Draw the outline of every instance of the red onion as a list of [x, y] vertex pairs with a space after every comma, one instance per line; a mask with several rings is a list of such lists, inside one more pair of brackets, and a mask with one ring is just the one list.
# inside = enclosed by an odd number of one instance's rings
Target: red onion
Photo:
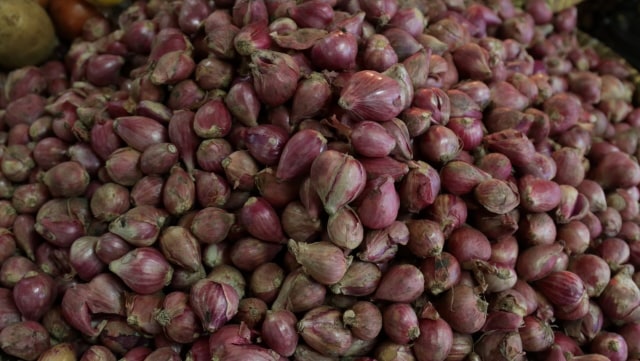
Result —
[[[510, 108], [504, 107], [497, 107], [492, 109], [485, 121], [485, 125], [490, 133], [501, 131], [507, 129], [514, 129], [527, 134], [527, 135], [531, 135], [534, 123], [534, 116], [524, 112]], [[540, 138], [546, 138], [546, 135]]]
[[107, 320], [105, 325], [99, 337], [100, 342], [114, 352], [118, 354], [122, 354], [133, 347], [141, 341], [141, 336], [137, 331], [127, 324], [125, 320], [119, 319], [114, 319], [112, 320]]
[[[626, 188], [637, 185], [640, 181], [640, 175], [638, 171], [640, 170], [636, 163], [632, 162], [628, 156], [621, 152], [612, 152], [605, 155], [590, 172], [590, 178], [600, 184], [604, 189], [617, 188]], [[626, 170], [622, 173], [618, 172], [621, 168]]]
[[388, 261], [394, 257], [398, 250], [398, 245], [407, 245], [410, 236], [408, 228], [406, 224], [397, 220], [390, 226], [384, 229], [370, 231], [366, 233], [361, 250], [357, 255], [360, 260], [372, 262], [384, 262]]
[[390, 341], [382, 341], [380, 345], [376, 349], [374, 353], [376, 360], [383, 361], [399, 360], [406, 361], [415, 360], [415, 356], [413, 354], [411, 346], [406, 345], [402, 345], [396, 344]]
[[11, 324], [17, 323], [21, 321], [21, 313], [16, 306], [13, 300], [13, 295], [11, 290], [4, 288], [0, 289], [0, 306], [2, 306], [0, 313], [0, 331], [6, 327]]
[[437, 124], [446, 125], [450, 119], [451, 109], [451, 105], [450, 100], [446, 92], [436, 88], [421, 88], [415, 90], [413, 102], [413, 106], [432, 112], [432, 121]]
[[[339, 103], [341, 107], [357, 118], [366, 119], [377, 121], [386, 121], [391, 119], [399, 114], [403, 110], [400, 106], [400, 97], [401, 89], [399, 84], [391, 78], [383, 74], [370, 70], [356, 72], [351, 78], [341, 92]], [[370, 94], [375, 94], [375, 98], [371, 98]]]
[[439, 194], [434, 200], [433, 204], [428, 208], [430, 216], [434, 221], [439, 222], [442, 228], [444, 235], [447, 236], [455, 229], [459, 227], [466, 222], [468, 213], [466, 204], [460, 197], [448, 194]]
[[305, 118], [314, 116], [322, 112], [323, 108], [327, 106], [330, 99], [331, 90], [326, 78], [318, 73], [312, 73], [307, 79], [301, 80], [293, 97], [291, 112], [290, 116], [291, 120], [294, 124]]
[[522, 341], [519, 332], [499, 331], [494, 333], [485, 333], [480, 341], [475, 347], [475, 351], [479, 354], [482, 359], [501, 360], [524, 360], [524, 355]]
[[129, 209], [129, 192], [127, 188], [115, 183], [105, 183], [95, 190], [91, 198], [90, 205], [93, 215], [100, 220], [111, 221]]
[[155, 242], [160, 232], [160, 227], [162, 227], [167, 219], [167, 215], [165, 210], [146, 205], [142, 205], [131, 209], [111, 222], [109, 226], [109, 231], [122, 238], [134, 246], [150, 246]]
[[559, 259], [563, 248], [560, 244], [555, 243], [547, 245], [546, 244], [533, 246], [521, 252], [516, 265], [516, 268], [519, 278], [527, 281], [531, 281], [543, 278], [551, 273]]
[[277, 296], [285, 276], [284, 271], [280, 266], [275, 263], [270, 262], [266, 262], [254, 269], [248, 283], [249, 288], [256, 297], [266, 302], [273, 302]]
[[327, 140], [322, 134], [317, 131], [309, 129], [298, 132], [286, 143], [282, 151], [276, 173], [276, 177], [287, 180], [294, 178], [307, 173], [316, 157], [326, 149]]
[[407, 344], [413, 341], [419, 337], [421, 333], [418, 323], [418, 317], [413, 309], [409, 304], [403, 303], [394, 303], [387, 306], [384, 310], [382, 316], [382, 322], [383, 328], [387, 336], [394, 342], [400, 344]]
[[409, 264], [398, 264], [390, 267], [383, 275], [374, 296], [377, 299], [395, 302], [404, 302], [408, 303], [414, 301], [421, 295], [424, 290], [424, 276], [417, 267]]
[[596, 255], [586, 254], [578, 255], [571, 258], [569, 263], [568, 270], [577, 274], [583, 281], [587, 294], [591, 297], [596, 297], [600, 295], [609, 282], [611, 275], [610, 269], [604, 260]]
[[198, 241], [192, 233], [187, 228], [176, 226], [171, 226], [164, 229], [159, 239], [160, 250], [165, 257], [167, 261], [176, 265], [190, 270], [195, 271], [199, 268], [201, 259], [201, 253]]
[[[520, 11], [508, 0], [490, 0], [476, 4], [453, 0], [399, 4], [390, 0], [259, 0], [221, 1], [187, 0], [178, 3], [140, 2], [121, 9], [113, 24], [103, 19], [90, 21], [63, 59], [0, 74], [0, 118], [7, 124], [0, 138], [0, 249], [0, 299], [7, 305], [0, 314], [0, 338], [3, 354], [28, 359], [59, 357], [90, 359], [285, 360], [460, 360], [543, 359], [638, 359], [633, 338], [640, 308], [639, 275], [633, 269], [639, 262], [637, 131], [640, 113], [634, 110], [632, 72], [622, 61], [606, 59], [576, 38], [576, 7], [554, 12], [550, 3], [527, 0]], [[24, 344], [28, 336], [5, 346], [5, 329], [36, 319], [59, 346]], [[45, 279], [50, 292], [35, 292], [37, 279]], [[13, 350], [43, 354], [24, 357]]]
[[0, 348], [5, 353], [11, 356], [26, 360], [35, 360], [50, 347], [50, 337], [45, 328], [40, 324], [34, 321], [22, 321], [10, 325], [4, 328], [0, 332]]
[[589, 246], [590, 234], [587, 226], [583, 223], [579, 221], [572, 221], [568, 223], [560, 226], [557, 230], [557, 236], [556, 240], [564, 246], [567, 253], [584, 253]]
[[460, 139], [463, 145], [463, 149], [468, 151], [472, 150], [481, 144], [484, 135], [482, 123], [479, 119], [471, 117], [452, 117], [446, 126], [453, 130]]
[[154, 144], [159, 143], [166, 142], [167, 138], [167, 130], [162, 124], [153, 119], [140, 116], [131, 116], [127, 117], [121, 117], [116, 119], [113, 126], [116, 133], [121, 138], [130, 146], [138, 151], [142, 152], [148, 147]]
[[85, 168], [80, 163], [73, 161], [59, 163], [48, 170], [44, 175], [42, 180], [45, 185], [47, 185], [52, 196], [57, 197], [73, 197], [81, 195], [85, 191], [89, 181], [89, 176]]
[[445, 18], [434, 23], [428, 25], [426, 33], [433, 36], [448, 45], [449, 50], [453, 51], [464, 44], [469, 42], [470, 34], [466, 27], [465, 27], [457, 21], [451, 18]]
[[401, 206], [406, 207], [408, 211], [415, 213], [434, 203], [436, 197], [440, 190], [441, 186], [441, 180], [435, 169], [426, 162], [418, 161], [411, 168], [402, 181], [400, 185], [399, 191]]
[[599, 298], [598, 303], [601, 307], [605, 315], [615, 323], [637, 322], [636, 312], [638, 304], [638, 296], [640, 292], [637, 285], [633, 282], [630, 276], [631, 272], [629, 266], [625, 266], [614, 276], [613, 276]]
[[601, 331], [604, 324], [604, 319], [602, 311], [598, 305], [594, 302], [590, 300], [588, 311], [583, 318], [576, 320], [565, 322], [565, 330], [566, 334], [575, 339], [581, 345], [590, 341]]
[[360, 7], [365, 13], [368, 20], [373, 21], [378, 24], [382, 26], [386, 25], [395, 15], [398, 10], [398, 4], [392, 1], [367, 0], [360, 2]]
[[[285, 206], [281, 216], [283, 231], [291, 238], [299, 242], [303, 242], [315, 238], [321, 230], [321, 224], [320, 220], [311, 216], [303, 204], [297, 201], [294, 201]], [[342, 230], [354, 235], [354, 237], [345, 238], [341, 241], [348, 241], [349, 245], [359, 244], [361, 241], [358, 236], [361, 227], [359, 226], [352, 209], [344, 208], [342, 211], [337, 213], [347, 217], [351, 222], [346, 223], [346, 225], [350, 224], [355, 225], [354, 229], [337, 227]], [[336, 226], [340, 225], [339, 222]]]
[[267, 201], [262, 198], [253, 197], [248, 199], [240, 210], [239, 219], [249, 233], [255, 237], [269, 242], [278, 243], [283, 243], [285, 239], [283, 235], [281, 225], [275, 211]]
[[493, 176], [494, 178], [499, 179], [505, 180], [511, 175], [512, 171], [512, 166], [509, 158], [501, 153], [488, 153], [488, 154], [479, 159], [476, 165], [477, 167]]
[[589, 179], [585, 179], [576, 187], [580, 193], [586, 196], [589, 202], [591, 212], [596, 212], [603, 211], [607, 205], [605, 193], [600, 185], [594, 181]]
[[221, 352], [225, 346], [229, 344], [242, 345], [250, 344], [251, 340], [251, 330], [243, 325], [231, 324], [220, 327], [220, 329], [211, 334], [211, 335], [208, 339], [208, 350], [210, 354], [217, 354]]
[[557, 223], [565, 224], [574, 220], [579, 220], [584, 217], [588, 210], [588, 200], [573, 187], [568, 185], [560, 185], [562, 194], [560, 202], [555, 211], [555, 218]]
[[[83, 354], [82, 358], [79, 360], [83, 361], [102, 360], [111, 361], [116, 360], [115, 356], [107, 347], [98, 345], [93, 345], [86, 350]], [[71, 350], [72, 354], [75, 351]]]
[[442, 252], [439, 256], [425, 258], [420, 267], [425, 279], [425, 289], [431, 293], [437, 295], [449, 289], [459, 282], [460, 274], [460, 264], [454, 256], [446, 252]]
[[[252, 69], [252, 74], [254, 78], [254, 85], [256, 93], [259, 99], [270, 106], [275, 106], [280, 105], [292, 97], [295, 91], [300, 73], [299, 67], [289, 55], [268, 50], [258, 50], [251, 54], [251, 59], [254, 66]], [[274, 84], [278, 84], [274, 89]], [[277, 91], [273, 92], [275, 88]]]
[[141, 247], [133, 250], [116, 260], [112, 261], [109, 265], [109, 269], [121, 278], [126, 285], [136, 292], [143, 294], [150, 294], [158, 291], [169, 283], [173, 274], [173, 270], [160, 252], [152, 248], [146, 247]]
[[16, 242], [15, 238], [13, 234], [7, 230], [0, 230], [0, 263], [4, 263], [8, 259], [14, 254], [17, 248], [16, 246]]
[[374, 340], [379, 334], [383, 326], [383, 315], [376, 305], [367, 301], [360, 301], [353, 304], [349, 309], [344, 311], [342, 318], [344, 325], [348, 327], [353, 335], [359, 339], [364, 340]]
[[511, 267], [515, 267], [516, 262], [519, 251], [519, 246], [516, 238], [512, 236], [508, 236], [500, 239], [491, 244], [491, 256], [489, 260], [494, 263], [496, 263]]
[[196, 194], [195, 183], [185, 169], [179, 166], [173, 166], [166, 180], [162, 195], [163, 204], [168, 212], [173, 215], [181, 215], [191, 209], [195, 202]]
[[329, 214], [333, 214], [339, 207], [343, 206], [352, 201], [361, 194], [365, 187], [365, 173], [364, 168], [361, 163], [351, 156], [331, 150], [328, 150], [317, 156], [313, 162], [310, 170], [311, 182], [323, 203], [325, 209]]
[[286, 276], [279, 293], [272, 305], [272, 309], [276, 310], [285, 308], [293, 312], [302, 312], [307, 311], [324, 303], [327, 290], [325, 286], [315, 281], [306, 275], [301, 269], [297, 269]]
[[311, 59], [313, 64], [317, 67], [332, 70], [348, 70], [354, 68], [357, 51], [357, 41], [356, 36], [348, 32], [344, 32], [339, 30], [335, 30], [316, 42], [311, 49]]
[[397, 217], [400, 206], [400, 197], [395, 189], [393, 178], [386, 176], [368, 181], [362, 192], [357, 210], [359, 218], [363, 225], [372, 229], [382, 229], [392, 224]]
[[530, 175], [526, 175], [518, 180], [518, 189], [520, 194], [522, 206], [530, 212], [546, 212], [552, 210], [560, 203], [561, 197], [561, 190], [557, 183], [552, 181], [541, 179]]
[[638, 348], [638, 344], [634, 342], [640, 331], [640, 324], [636, 323], [630, 323], [625, 325], [620, 329], [618, 333], [624, 338], [627, 344], [628, 352], [628, 358], [638, 358], [640, 355]]
[[569, 271], [555, 271], [540, 280], [536, 282], [536, 286], [543, 295], [548, 298], [551, 303], [557, 306], [562, 306], [575, 305], [582, 297], [585, 291], [582, 281], [576, 274]]
[[478, 331], [484, 324], [486, 319], [487, 303], [476, 294], [472, 287], [465, 285], [459, 284], [444, 293], [442, 297], [433, 303], [442, 317], [456, 332], [465, 333], [472, 333]]
[[231, 260], [234, 266], [241, 270], [250, 271], [260, 265], [273, 260], [283, 247], [280, 245], [263, 241], [250, 237], [242, 238], [235, 242], [229, 251]]
[[628, 356], [628, 348], [625, 339], [620, 335], [615, 333], [603, 331], [597, 334], [591, 342], [590, 347], [591, 351], [606, 357], [613, 361], [619, 361], [626, 360]]
[[355, 151], [360, 154], [367, 157], [381, 157], [389, 155], [396, 146], [396, 141], [383, 126], [378, 123], [371, 121], [363, 121], [355, 124], [351, 131], [350, 139]]
[[440, 176], [442, 182], [445, 189], [451, 193], [457, 195], [463, 195], [469, 193], [480, 183], [491, 178], [491, 175], [469, 163], [462, 161], [455, 160], [448, 163], [441, 169]]
[[18, 255], [10, 256], [6, 261], [4, 261], [0, 267], [0, 282], [3, 287], [12, 288], [28, 273], [32, 271], [39, 271], [38, 266], [26, 257]]
[[421, 137], [418, 145], [423, 156], [429, 161], [439, 163], [446, 163], [454, 159], [462, 149], [463, 146], [460, 139], [457, 136], [452, 130], [444, 126], [438, 125], [432, 125]]
[[484, 137], [484, 142], [486, 143], [490, 150], [501, 153], [508, 157], [511, 162], [514, 166], [521, 167], [525, 166], [532, 161], [532, 157], [535, 152], [533, 145], [525, 135], [516, 130], [507, 129], [502, 131], [490, 134]]
[[328, 242], [321, 242], [308, 244], [300, 243], [290, 240], [289, 243], [289, 248], [298, 262], [308, 274], [322, 284], [333, 284], [339, 281], [345, 275], [350, 260], [345, 257], [340, 248]]
[[630, 255], [630, 249], [628, 243], [619, 238], [612, 237], [604, 239], [595, 249], [597, 255], [601, 257], [608, 264], [612, 271], [618, 271], [624, 264], [628, 262]]
[[152, 350], [146, 347], [142, 346], [138, 346], [134, 348], [133, 348], [123, 355], [123, 360], [130, 361], [144, 361], [146, 357], [150, 354], [151, 354]]
[[460, 264], [464, 270], [470, 268], [474, 260], [480, 260], [485, 261], [489, 259], [491, 255], [491, 246], [486, 236], [476, 229], [468, 226], [463, 226], [452, 231], [450, 235], [448, 236], [446, 244], [446, 250], [453, 255]]
[[553, 344], [554, 337], [552, 329], [548, 323], [533, 316], [526, 316], [524, 319], [524, 324], [520, 332], [522, 342], [523, 350], [529, 352], [535, 352], [544, 351]]
[[327, 235], [332, 243], [340, 247], [348, 249], [355, 249], [361, 244], [364, 238], [364, 228], [358, 215], [354, 210], [347, 206], [340, 209], [327, 220]]
[[161, 325], [155, 320], [154, 316], [162, 306], [163, 299], [163, 295], [159, 294], [145, 295], [139, 295], [126, 295], [126, 307], [127, 323], [138, 330], [147, 334], [152, 335], [159, 334], [162, 330]]
[[213, 332], [218, 329], [234, 316], [237, 312], [239, 298], [237, 292], [229, 285], [225, 283], [220, 283], [207, 279], [203, 279], [195, 283], [190, 292], [189, 303], [195, 313], [202, 323], [204, 329], [210, 332]]
[[473, 80], [487, 80], [491, 78], [493, 74], [489, 64], [489, 54], [485, 49], [474, 43], [467, 43], [457, 48], [453, 54], [455, 63], [462, 76], [467, 77]]
[[572, 148], [564, 147], [554, 152], [552, 156], [558, 168], [558, 171], [554, 179], [558, 184], [567, 184], [576, 187], [585, 179], [585, 170], [582, 163], [582, 156], [578, 151]]
[[412, 220], [406, 223], [409, 231], [409, 240], [406, 247], [416, 256], [421, 257], [437, 256], [441, 253], [445, 238], [438, 223], [430, 220], [422, 219], [424, 220]]
[[497, 214], [505, 214], [513, 210], [520, 202], [520, 197], [518, 193], [517, 188], [514, 183], [493, 179], [480, 182], [475, 188], [474, 193], [475, 199], [486, 209], [491, 212]]
[[342, 279], [330, 287], [333, 293], [354, 296], [364, 296], [372, 294], [376, 289], [380, 281], [381, 275], [381, 271], [375, 264], [367, 262], [355, 261], [350, 264], [350, 265]]
[[606, 209], [601, 212], [596, 213], [596, 215], [600, 221], [600, 223], [602, 226], [602, 235], [609, 237], [612, 237], [617, 235], [621, 229], [622, 221], [620, 214], [616, 209], [611, 207], [607, 207]]
[[69, 258], [71, 265], [75, 270], [80, 278], [84, 280], [90, 280], [98, 274], [102, 272], [106, 266], [98, 257], [95, 251], [96, 246], [98, 241], [98, 237], [84, 236], [75, 240], [70, 249]]
[[319, 306], [307, 312], [300, 320], [297, 325], [298, 330], [303, 340], [316, 351], [326, 356], [336, 356], [344, 354], [351, 345], [353, 341], [350, 331], [346, 328], [341, 319], [342, 316], [340, 310], [327, 306]]
[[202, 331], [199, 320], [196, 315], [194, 310], [189, 304], [189, 296], [182, 292], [177, 291], [168, 294], [163, 298], [161, 306], [153, 311], [153, 317], [155, 321], [163, 330], [166, 337], [173, 341], [183, 343], [189, 343], [194, 341]]
[[453, 346], [454, 338], [452, 329], [446, 321], [439, 317], [438, 313], [431, 304], [427, 304], [421, 313], [421, 317], [418, 324], [420, 335], [416, 340], [413, 347], [416, 359], [420, 361], [427, 360], [445, 360], [449, 356]]
[[94, 247], [96, 257], [101, 261], [107, 264], [114, 260], [124, 256], [132, 247], [128, 243], [118, 236], [108, 231], [98, 238]]
[[298, 341], [298, 335], [296, 332], [295, 327], [297, 320], [294, 314], [286, 310], [268, 312], [262, 325], [262, 336], [265, 344], [282, 356], [287, 357], [293, 355]]
[[[69, 247], [75, 238], [85, 235], [85, 226], [88, 221], [89, 213], [89, 209], [87, 200], [83, 198], [74, 198], [62, 199], [51, 199], [40, 208], [36, 217], [36, 223], [32, 226], [35, 230], [52, 244], [61, 247]], [[16, 232], [16, 241], [25, 241], [35, 235], [28, 234], [24, 234]]]
[[492, 292], [493, 293], [503, 291], [511, 288], [517, 280], [517, 276], [514, 268], [507, 265], [494, 262], [475, 261], [472, 266], [472, 271], [480, 287], [488, 292]]

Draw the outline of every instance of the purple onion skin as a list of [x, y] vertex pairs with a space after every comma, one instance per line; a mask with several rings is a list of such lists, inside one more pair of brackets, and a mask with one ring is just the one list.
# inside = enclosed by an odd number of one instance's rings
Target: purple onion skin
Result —
[[[357, 361], [503, 360], [640, 360], [640, 114], [630, 69], [620, 60], [607, 58], [576, 41], [577, 6], [558, 11], [546, 0], [523, 0], [519, 10], [510, 0], [432, 0], [184, 0], [126, 2], [113, 22], [101, 17], [87, 21], [80, 36], [58, 60], [0, 73], [0, 357], [44, 361], [52, 359], [156, 360]], [[160, 309], [175, 312], [171, 325], [160, 322]], [[182, 294], [182, 307], [167, 307], [176, 293]]]
[[48, 332], [42, 325], [35, 321], [21, 321], [5, 327], [0, 333], [0, 348], [7, 354], [25, 360], [35, 360], [45, 351], [50, 347], [50, 337]]
[[414, 345], [414, 352], [418, 361], [437, 360], [445, 360], [452, 347], [453, 341], [453, 331], [449, 324], [442, 318], [437, 318], [434, 320], [427, 318], [423, 318], [419, 321], [420, 335], [423, 337], [418, 337]]

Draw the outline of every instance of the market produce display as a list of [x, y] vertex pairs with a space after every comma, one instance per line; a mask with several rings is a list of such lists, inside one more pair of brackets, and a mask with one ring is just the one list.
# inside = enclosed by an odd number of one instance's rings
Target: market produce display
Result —
[[[528, 0], [521, 8], [506, 0], [220, 0], [140, 1], [129, 3], [113, 18], [97, 13], [71, 25], [51, 12], [71, 13], [73, 2], [51, 0], [47, 6], [66, 50], [61, 58], [26, 66], [3, 63], [0, 82], [0, 359], [21, 360], [360, 361], [640, 360], [640, 246], [640, 110], [634, 103], [633, 70], [620, 59], [602, 58], [594, 49], [581, 46], [576, 35], [577, 8], [556, 11], [544, 0]], [[92, 1], [105, 7], [118, 2]]]

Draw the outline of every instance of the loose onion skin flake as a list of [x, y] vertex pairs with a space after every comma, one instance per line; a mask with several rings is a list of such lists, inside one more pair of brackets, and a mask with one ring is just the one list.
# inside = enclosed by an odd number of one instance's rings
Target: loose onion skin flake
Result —
[[577, 7], [556, 11], [544, 0], [525, 0], [520, 8], [508, 0], [447, 0], [410, 2], [395, 0], [202, 0], [125, 2], [109, 16], [69, 20], [70, 29], [60, 27], [62, 2], [50, 0], [49, 7], [66, 45], [46, 62], [0, 72], [0, 359], [67, 360], [307, 361], [312, 360], [394, 361], [497, 360], [640, 360], [640, 190], [640, 110], [634, 103], [633, 71], [620, 60], [605, 58], [576, 39]]

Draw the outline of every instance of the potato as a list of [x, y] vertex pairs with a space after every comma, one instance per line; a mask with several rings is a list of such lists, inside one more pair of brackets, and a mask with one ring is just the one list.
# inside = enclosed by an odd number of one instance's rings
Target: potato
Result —
[[58, 42], [53, 24], [46, 11], [35, 0], [0, 0], [0, 67], [9, 69], [38, 64], [48, 59]]

